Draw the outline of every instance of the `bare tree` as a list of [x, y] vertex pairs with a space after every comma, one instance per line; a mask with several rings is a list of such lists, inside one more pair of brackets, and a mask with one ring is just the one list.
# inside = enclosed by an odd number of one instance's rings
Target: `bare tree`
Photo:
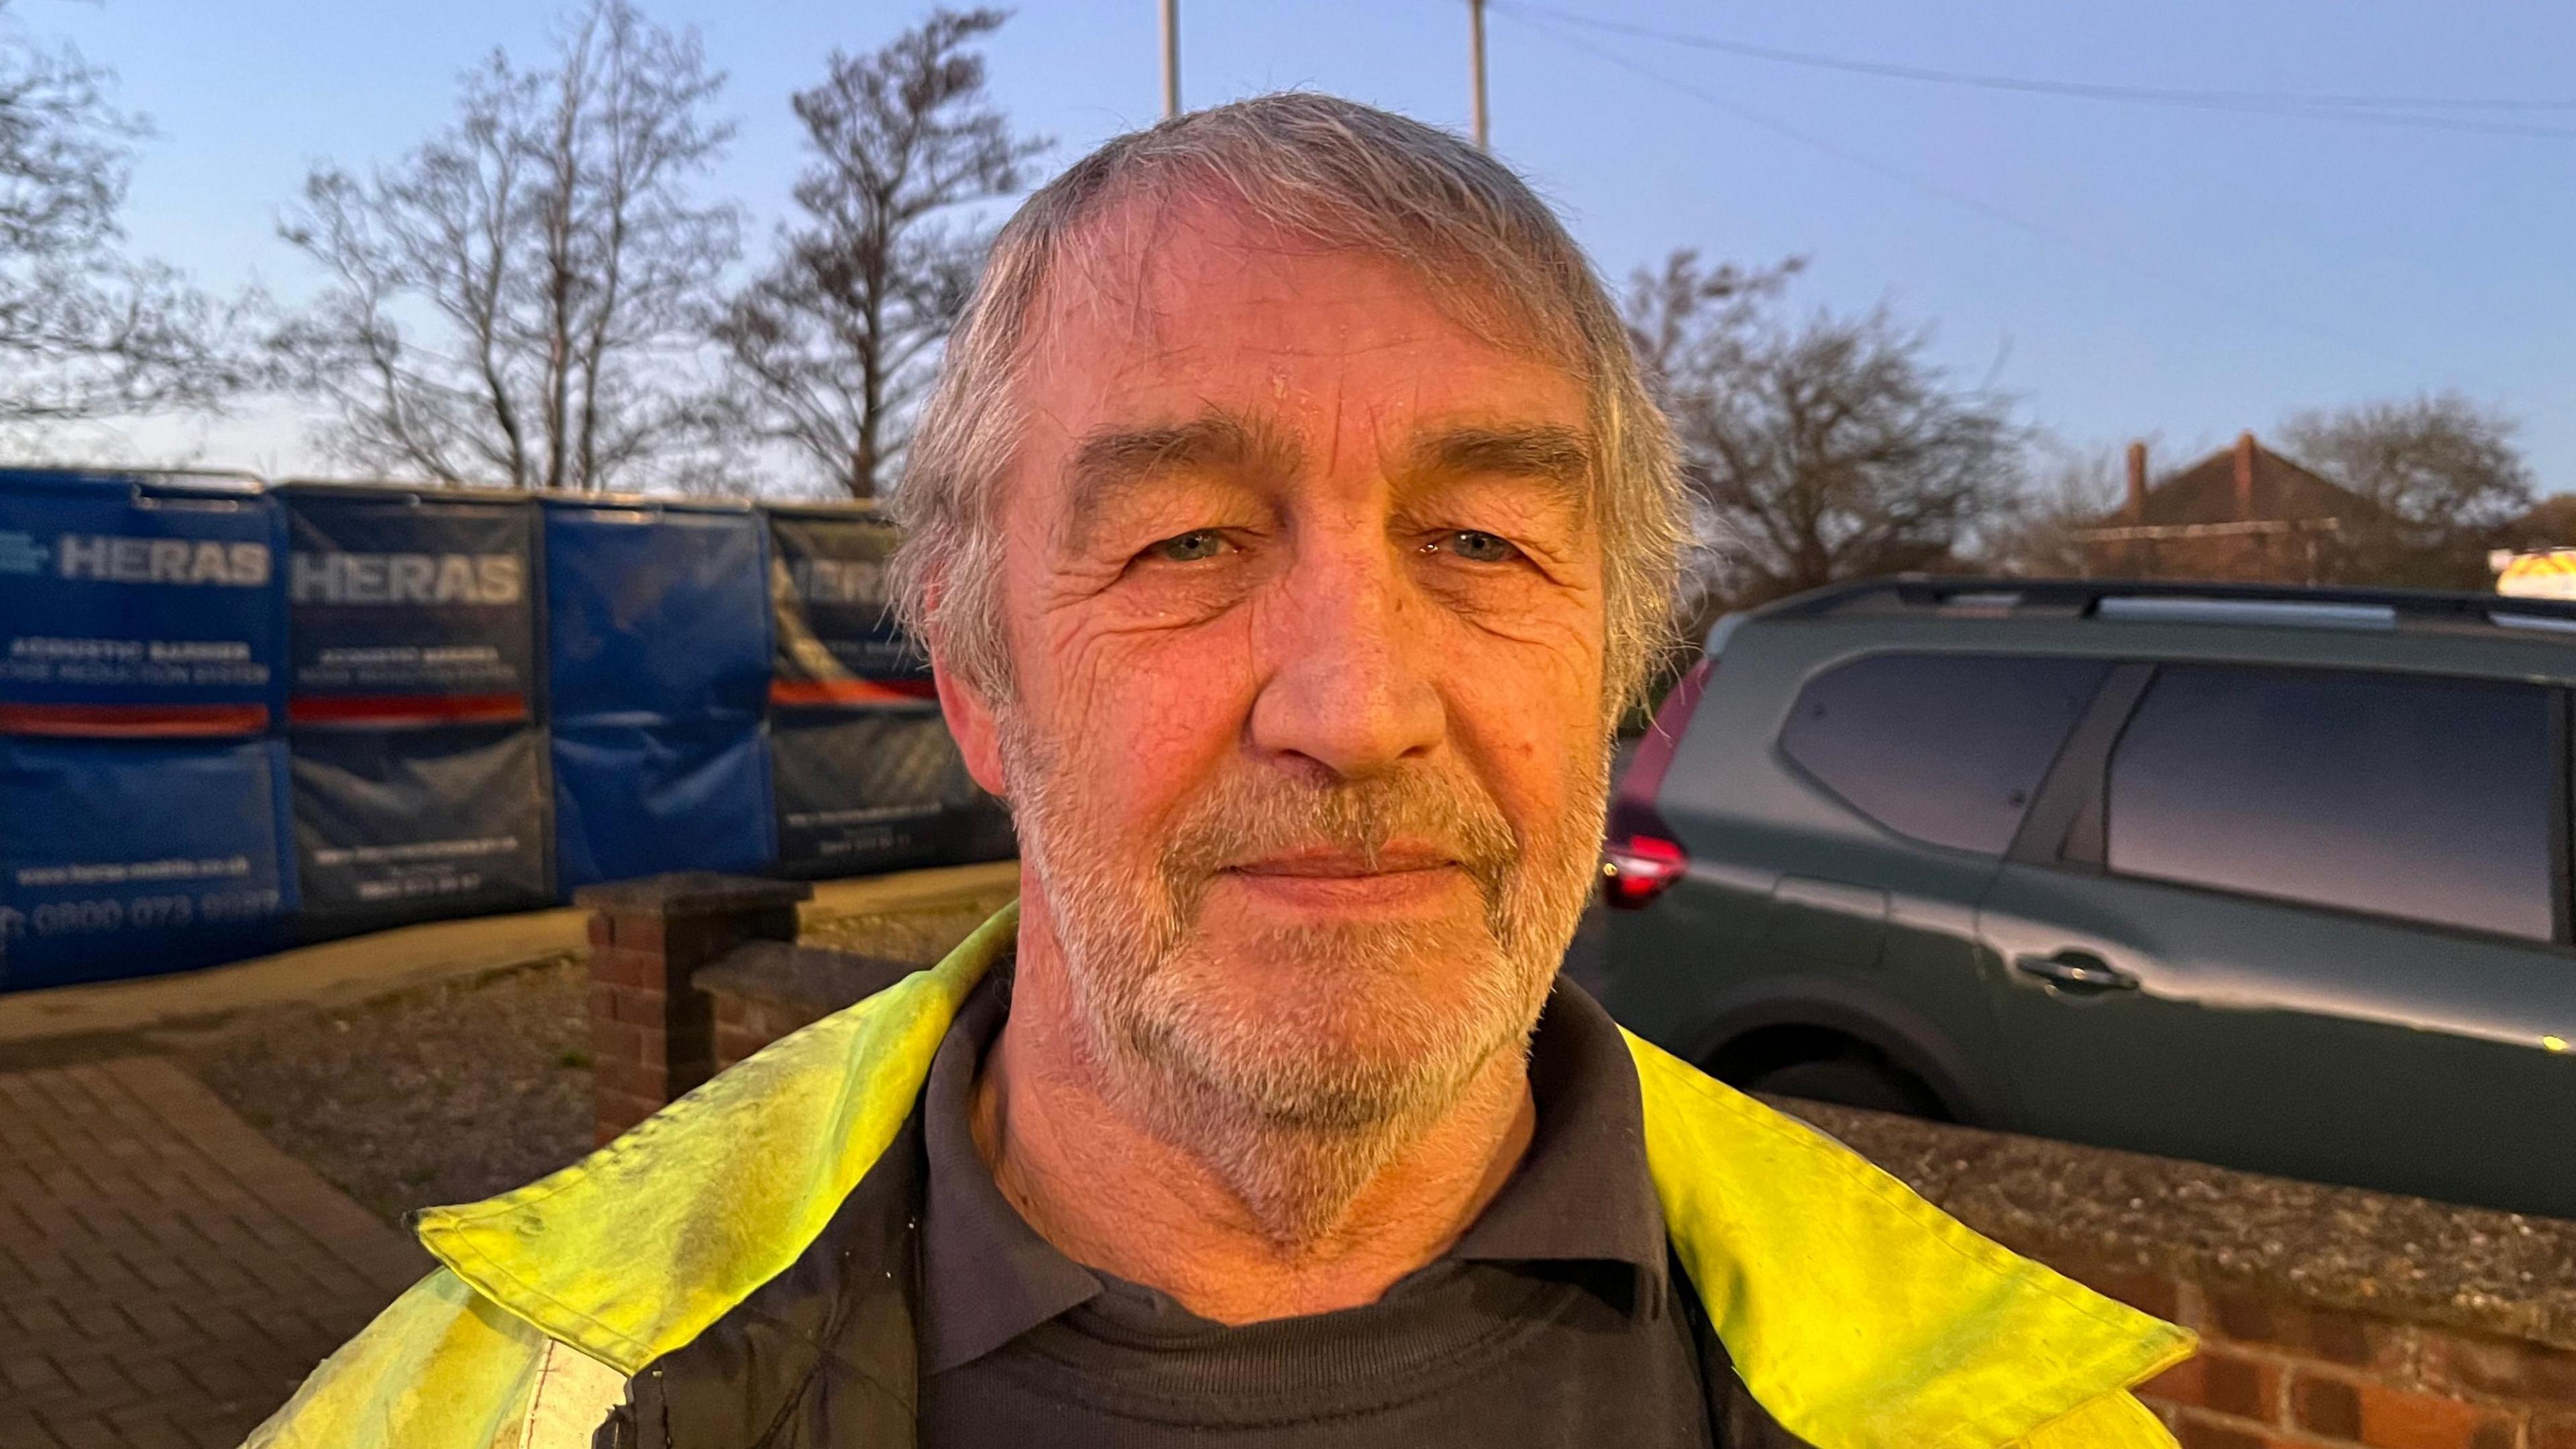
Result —
[[117, 110], [105, 96], [113, 77], [67, 48], [48, 48], [16, 27], [0, 1], [0, 427], [72, 422], [170, 409], [212, 409], [258, 380], [257, 358], [235, 340], [236, 306], [210, 299], [168, 266], [124, 257], [118, 217], [130, 175], [131, 145], [151, 133], [146, 122]]
[[2005, 399], [1987, 390], [1956, 390], [1927, 358], [1928, 332], [1899, 326], [1884, 309], [1852, 318], [1820, 314], [1794, 326], [1777, 318], [1773, 301], [1789, 269], [1749, 273], [1726, 267], [1710, 270], [1687, 250], [1633, 281], [1626, 308], [1635, 343], [1655, 372], [1677, 429], [1689, 478], [1715, 532], [1716, 587], [1735, 606], [1843, 579], [1903, 570], [1953, 567], [2018, 486], [2022, 440]]
[[1999, 502], [1992, 522], [1981, 530], [1980, 566], [2006, 573], [2030, 576], [2081, 576], [2092, 570], [2086, 543], [2087, 532], [2114, 520], [2125, 499], [2125, 460], [2116, 448], [2083, 450], [2045, 438], [2038, 440], [2023, 489]]
[[2338, 572], [2348, 578], [2381, 584], [2482, 588], [2489, 583], [2485, 554], [2533, 502], [2533, 474], [2514, 444], [2517, 422], [2453, 392], [2297, 414], [2281, 430], [2289, 453], [2379, 505], [2377, 519], [2346, 530]]
[[2541, 498], [2527, 511], [2503, 527], [2497, 546], [2519, 550], [2535, 550], [2576, 546], [2576, 493], [2558, 493]]
[[803, 224], [782, 234], [777, 260], [733, 301], [713, 328], [737, 373], [744, 412], [761, 437], [793, 446], [853, 497], [873, 497], [908, 440], [911, 409], [930, 379], [931, 360], [965, 306], [990, 235], [959, 209], [1015, 191], [1025, 183], [1024, 164], [1050, 143], [1015, 133], [987, 96], [984, 58], [970, 46], [1005, 23], [1001, 10], [939, 11], [871, 55], [832, 55], [826, 81], [792, 100], [816, 161], [794, 187]]
[[739, 214], [731, 204], [701, 204], [693, 187], [727, 145], [733, 128], [708, 114], [721, 85], [694, 33], [657, 27], [627, 0], [595, 0], [564, 27], [550, 66], [524, 70], [499, 50], [462, 80], [458, 119], [399, 162], [362, 179], [334, 165], [313, 171], [281, 234], [327, 267], [334, 284], [311, 310], [282, 327], [275, 341], [303, 387], [336, 411], [324, 442], [345, 462], [479, 485], [578, 490], [688, 482], [723, 439], [699, 323], [738, 248]]

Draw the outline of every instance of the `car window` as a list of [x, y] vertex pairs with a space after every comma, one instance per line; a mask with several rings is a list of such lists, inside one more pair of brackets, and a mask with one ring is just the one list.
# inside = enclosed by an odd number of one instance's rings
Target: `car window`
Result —
[[1802, 690], [1779, 742], [1788, 757], [1852, 807], [1896, 832], [1937, 844], [1998, 855], [2008, 846], [2041, 779], [2109, 668], [2103, 661], [2072, 658], [1899, 653], [1869, 656], [1819, 675]]
[[2106, 805], [2106, 863], [2113, 871], [2546, 940], [2553, 934], [2552, 814], [2557, 800], [2547, 691], [2521, 684], [2352, 673], [2168, 665], [2160, 670], [2113, 752]]

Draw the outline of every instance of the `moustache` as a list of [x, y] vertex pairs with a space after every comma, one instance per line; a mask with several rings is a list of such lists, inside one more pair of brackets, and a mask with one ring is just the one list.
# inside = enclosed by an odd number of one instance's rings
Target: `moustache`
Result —
[[1372, 871], [1388, 860], [1406, 866], [1431, 861], [1455, 864], [1473, 879], [1490, 904], [1496, 901], [1522, 853], [1521, 843], [1489, 791], [1458, 772], [1425, 767], [1314, 786], [1264, 768], [1230, 772], [1190, 804], [1175, 822], [1160, 854], [1159, 866], [1168, 886], [1191, 905], [1204, 885], [1226, 869], [1283, 857], [1329, 854], [1356, 856]]

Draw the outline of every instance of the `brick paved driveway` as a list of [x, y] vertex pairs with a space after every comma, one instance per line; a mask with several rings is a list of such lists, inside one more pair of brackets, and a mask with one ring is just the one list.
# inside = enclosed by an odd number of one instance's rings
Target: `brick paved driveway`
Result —
[[0, 1447], [34, 1449], [234, 1445], [285, 1398], [313, 1365], [432, 1265], [420, 1249], [276, 1148], [163, 1057], [131, 1057], [83, 1065], [0, 1074]]

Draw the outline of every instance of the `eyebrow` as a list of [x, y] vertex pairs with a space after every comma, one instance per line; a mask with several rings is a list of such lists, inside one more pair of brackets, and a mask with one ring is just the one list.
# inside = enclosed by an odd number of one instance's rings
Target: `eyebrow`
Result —
[[1092, 519], [1121, 495], [1158, 476], [1182, 470], [1222, 473], [1261, 473], [1280, 478], [1294, 475], [1301, 460], [1295, 443], [1272, 429], [1223, 411], [1211, 410], [1182, 423], [1142, 428], [1102, 428], [1086, 436], [1077, 445], [1065, 469], [1069, 484], [1065, 537], [1078, 548]]
[[1554, 424], [1511, 427], [1472, 427], [1447, 430], [1416, 442], [1409, 451], [1408, 471], [1427, 478], [1496, 475], [1529, 478], [1546, 484], [1556, 501], [1581, 517], [1590, 515], [1596, 466], [1589, 437], [1578, 430]]
[[[1180, 470], [1293, 478], [1303, 460], [1296, 442], [1273, 428], [1219, 409], [1179, 423], [1139, 428], [1108, 427], [1096, 430], [1078, 442], [1065, 468], [1070, 490], [1062, 537], [1068, 550], [1078, 551], [1086, 542], [1090, 524], [1122, 495], [1155, 478]], [[1406, 450], [1402, 471], [1418, 480], [1484, 476], [1524, 477], [1544, 484], [1553, 501], [1580, 519], [1591, 515], [1595, 460], [1587, 433], [1559, 425], [1451, 428], [1414, 441]]]

